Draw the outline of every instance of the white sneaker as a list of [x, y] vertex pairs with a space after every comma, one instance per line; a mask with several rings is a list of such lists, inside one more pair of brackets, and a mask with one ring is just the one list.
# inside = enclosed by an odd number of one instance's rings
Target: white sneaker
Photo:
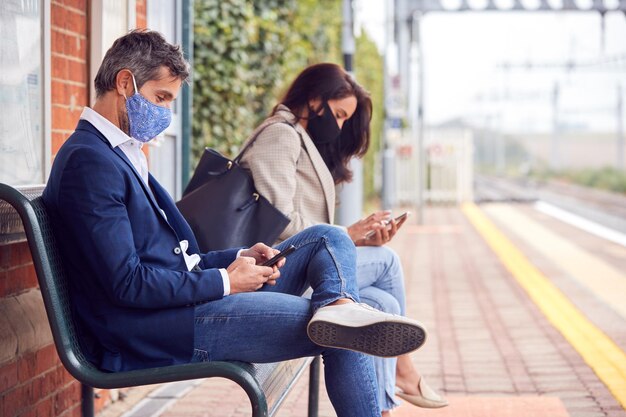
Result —
[[315, 343], [322, 346], [352, 350], [381, 357], [394, 357], [417, 349], [424, 344], [426, 337], [425, 328], [417, 321], [401, 316], [385, 313], [375, 309], [365, 304], [355, 303], [344, 304], [322, 307], [314, 314], [307, 327], [308, 336]]

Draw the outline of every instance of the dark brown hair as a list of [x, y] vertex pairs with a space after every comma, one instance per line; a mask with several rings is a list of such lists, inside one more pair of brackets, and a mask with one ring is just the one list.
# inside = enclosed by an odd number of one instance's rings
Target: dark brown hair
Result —
[[106, 53], [94, 81], [96, 96], [100, 97], [108, 91], [115, 89], [116, 78], [119, 71], [127, 69], [133, 73], [137, 84], [137, 88], [141, 88], [144, 83], [157, 78], [160, 68], [165, 65], [169, 70], [171, 76], [179, 78], [184, 82], [189, 76], [189, 66], [183, 56], [180, 46], [169, 44], [159, 32], [142, 29], [136, 29], [117, 39]]
[[[320, 153], [332, 175], [336, 184], [352, 181], [352, 172], [348, 166], [351, 157], [363, 157], [368, 149], [370, 141], [370, 124], [372, 113], [372, 103], [369, 93], [355, 81], [353, 77], [338, 65], [330, 63], [320, 63], [306, 68], [297, 76], [280, 102], [291, 110], [299, 120], [303, 118], [304, 109], [308, 109], [309, 102], [319, 98], [322, 102], [354, 96], [357, 101], [357, 107], [354, 114], [343, 125], [340, 138], [338, 141], [320, 145], [316, 144]], [[273, 109], [276, 112], [278, 106]]]

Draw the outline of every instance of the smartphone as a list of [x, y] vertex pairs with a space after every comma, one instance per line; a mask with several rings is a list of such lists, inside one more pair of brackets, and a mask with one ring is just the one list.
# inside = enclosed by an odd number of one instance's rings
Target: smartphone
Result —
[[[394, 219], [396, 223], [397, 223], [405, 219], [405, 218], [409, 216], [410, 212], [407, 211], [398, 216]], [[372, 230], [366, 234], [364, 238], [368, 239], [374, 236], [376, 232], [376, 230]], [[391, 220], [385, 220], [383, 224], [388, 225], [391, 223]]]
[[285, 257], [290, 254], [296, 250], [296, 248], [293, 244], [286, 249], [273, 257], [270, 259], [262, 263], [261, 266], [273, 266], [281, 259]]

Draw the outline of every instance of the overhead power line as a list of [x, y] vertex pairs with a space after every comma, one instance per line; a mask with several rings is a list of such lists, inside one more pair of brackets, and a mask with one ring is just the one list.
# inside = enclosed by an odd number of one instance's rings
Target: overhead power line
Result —
[[572, 0], [531, 0], [527, 1], [517, 0], [485, 0], [481, 1], [463, 0], [413, 0], [407, 2], [410, 13], [406, 17], [410, 20], [410, 15], [415, 11], [419, 11], [423, 13], [432, 12], [459, 12], [464, 11], [468, 12], [497, 11], [524, 11], [528, 12], [543, 11], [596, 11], [602, 13], [614, 11], [621, 11], [626, 13], [626, 0], [615, 0], [611, 2], [600, 0], [591, 0], [587, 2], [579, 2]]
[[529, 61], [517, 62], [505, 61], [497, 65], [497, 68], [503, 70], [520, 69], [531, 70], [564, 69], [568, 71], [581, 70], [621, 71], [626, 70], [626, 52], [619, 54], [601, 56], [593, 59], [581, 60], [551, 61], [537, 62]]

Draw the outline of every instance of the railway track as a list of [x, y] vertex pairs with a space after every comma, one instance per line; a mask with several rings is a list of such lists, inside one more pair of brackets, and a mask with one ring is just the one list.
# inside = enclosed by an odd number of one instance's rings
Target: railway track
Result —
[[588, 220], [622, 233], [626, 233], [626, 196], [619, 194], [589, 188], [558, 181], [541, 182], [506, 179], [492, 176], [476, 175], [475, 182], [475, 201], [479, 203], [498, 202], [521, 203], [532, 203], [540, 201], [550, 204]]

